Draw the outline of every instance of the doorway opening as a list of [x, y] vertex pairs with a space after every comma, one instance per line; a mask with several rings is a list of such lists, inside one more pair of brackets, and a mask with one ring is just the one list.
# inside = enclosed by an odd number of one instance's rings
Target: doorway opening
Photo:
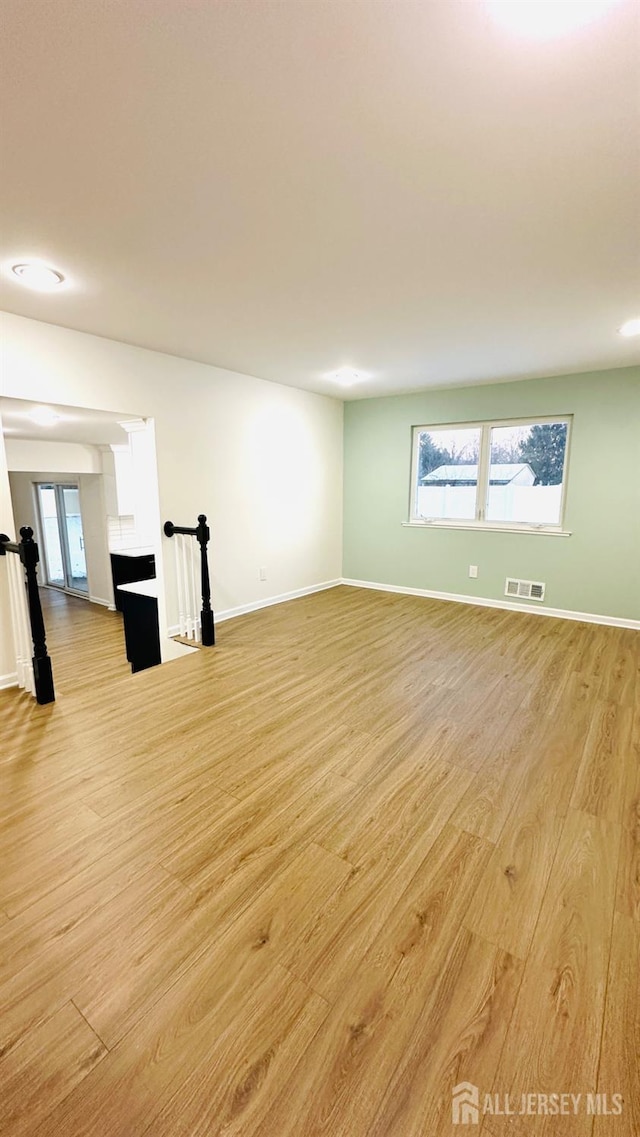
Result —
[[78, 483], [38, 482], [37, 487], [37, 496], [40, 519], [40, 529], [44, 545], [44, 565], [46, 573], [46, 583], [50, 586], [78, 595], [88, 597], [89, 593], [83, 526]]
[[[45, 587], [41, 599], [46, 612], [47, 638], [58, 691], [78, 684], [78, 661], [86, 663], [94, 682], [98, 672], [104, 677], [107, 658], [114, 675], [130, 673], [121, 617], [116, 614], [116, 590], [156, 578], [158, 619], [162, 663], [190, 653], [194, 648], [174, 642], [168, 635], [164, 590], [160, 515], [154, 421], [123, 413], [60, 404], [49, 407], [52, 419], [42, 426], [30, 401], [0, 397], [0, 431], [3, 436], [13, 518], [8, 531], [32, 527], [40, 549], [39, 580]], [[123, 563], [131, 567], [122, 575]]]

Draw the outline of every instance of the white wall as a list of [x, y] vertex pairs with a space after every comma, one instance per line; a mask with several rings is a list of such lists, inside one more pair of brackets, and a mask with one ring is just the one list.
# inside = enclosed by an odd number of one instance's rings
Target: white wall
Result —
[[[0, 558], [0, 688], [7, 686], [16, 681], [15, 666], [15, 657], [11, 624], [11, 616], [6, 558], [9, 554]], [[15, 539], [12, 512], [10, 488], [2, 426], [2, 420], [0, 415], [0, 532], [7, 534], [11, 539]]]
[[97, 447], [80, 444], [41, 440], [12, 439], [7, 436], [5, 443], [8, 467], [10, 471], [37, 471], [44, 470], [54, 473], [66, 473], [71, 470], [80, 473], [101, 473], [101, 456]]
[[115, 474], [115, 461], [114, 454], [110, 447], [106, 446], [100, 446], [101, 458], [101, 463], [103, 478], [103, 487], [105, 507], [107, 516], [116, 517], [119, 512], [116, 475]]
[[[158, 466], [161, 519], [194, 526], [199, 512], [207, 513], [212, 532], [210, 556], [214, 608], [221, 610], [243, 606], [341, 577], [342, 503], [342, 402], [231, 372], [3, 313], [0, 318], [3, 347], [0, 395], [104, 410], [154, 418]], [[162, 538], [167, 586], [168, 624], [176, 624], [173, 551], [167, 538]], [[259, 566], [267, 567], [267, 582], [259, 581]]]
[[[132, 454], [131, 446], [128, 444], [114, 447], [110, 452], [114, 476], [115, 505], [113, 509], [113, 515], [124, 516], [132, 516], [134, 512], [134, 500]], [[103, 460], [103, 471], [106, 464]]]
[[106, 511], [104, 493], [103, 476], [94, 474], [82, 474], [79, 478], [80, 495], [90, 600], [113, 607], [113, 588], [107, 536]]
[[[118, 456], [116, 454], [116, 480], [118, 491], [119, 514], [124, 514], [130, 498], [136, 535], [135, 544], [141, 546], [155, 545], [162, 528], [158, 495], [157, 462], [154, 423], [150, 420], [142, 429], [133, 431], [129, 436], [130, 456], [129, 469], [119, 469]], [[121, 484], [125, 481], [124, 508], [122, 499]], [[126, 493], [126, 483], [128, 479], [130, 492]], [[156, 554], [160, 552], [159, 545]]]

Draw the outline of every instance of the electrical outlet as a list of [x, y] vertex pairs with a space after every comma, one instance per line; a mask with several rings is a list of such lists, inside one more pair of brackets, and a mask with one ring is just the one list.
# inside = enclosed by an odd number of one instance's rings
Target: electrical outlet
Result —
[[469, 578], [478, 578], [478, 565], [469, 565]]
[[266, 566], [261, 566], [259, 570], [259, 577], [260, 581], [267, 581], [267, 571]]

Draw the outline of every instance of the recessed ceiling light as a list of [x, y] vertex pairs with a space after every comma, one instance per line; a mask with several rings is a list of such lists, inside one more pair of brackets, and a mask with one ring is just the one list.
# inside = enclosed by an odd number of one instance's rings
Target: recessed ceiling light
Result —
[[35, 261], [13, 264], [10, 271], [24, 286], [34, 290], [46, 292], [54, 291], [64, 286], [65, 278], [61, 272], [41, 262]]
[[61, 420], [62, 416], [55, 411], [51, 407], [45, 406], [36, 406], [28, 415], [29, 419], [38, 425], [45, 427], [53, 426], [56, 423]]
[[517, 33], [540, 39], [566, 34], [595, 20], [616, 4], [620, 0], [487, 0], [488, 8], [496, 21]]
[[640, 317], [636, 317], [628, 320], [619, 328], [619, 334], [628, 338], [640, 335]]
[[367, 379], [368, 375], [353, 368], [345, 366], [330, 374], [326, 377], [343, 386], [350, 386]]

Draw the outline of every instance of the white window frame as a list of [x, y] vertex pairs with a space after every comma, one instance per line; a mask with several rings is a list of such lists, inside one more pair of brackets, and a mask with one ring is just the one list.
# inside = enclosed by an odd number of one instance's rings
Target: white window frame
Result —
[[[412, 452], [409, 509], [409, 521], [402, 524], [411, 526], [490, 530], [513, 532], [544, 533], [549, 535], [570, 536], [570, 532], [564, 528], [564, 523], [569, 457], [573, 416], [568, 413], [548, 416], [531, 416], [513, 419], [500, 419], [450, 423], [446, 422], [414, 426], [412, 430]], [[547, 423], [567, 423], [567, 434], [563, 467], [559, 523], [553, 524], [518, 522], [501, 522], [486, 519], [489, 485], [491, 432], [495, 428], [514, 426], [541, 425]], [[481, 429], [476, 495], [475, 517], [470, 519], [427, 518], [416, 512], [419, 453], [419, 437], [421, 433], [443, 430], [452, 431], [459, 429]]]

